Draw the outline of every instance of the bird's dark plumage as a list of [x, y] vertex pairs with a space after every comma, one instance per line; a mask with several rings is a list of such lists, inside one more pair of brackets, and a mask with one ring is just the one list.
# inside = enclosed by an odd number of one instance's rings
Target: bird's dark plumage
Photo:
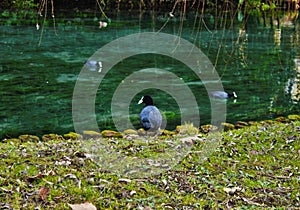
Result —
[[160, 129], [162, 122], [162, 116], [160, 112], [157, 107], [153, 105], [153, 101], [151, 97], [152, 96], [144, 95], [138, 103], [139, 104], [144, 103], [145, 105], [145, 106], [141, 112], [140, 114], [140, 118], [142, 126], [146, 131], [156, 131]]
[[209, 96], [213, 98], [224, 99], [233, 98], [231, 97], [237, 98], [237, 94], [234, 92], [230, 93], [223, 91], [211, 91], [210, 93], [209, 91]]

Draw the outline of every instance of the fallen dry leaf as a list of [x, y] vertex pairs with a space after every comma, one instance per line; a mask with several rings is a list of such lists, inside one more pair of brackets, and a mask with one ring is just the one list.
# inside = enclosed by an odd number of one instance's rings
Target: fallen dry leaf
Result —
[[40, 196], [42, 200], [46, 200], [47, 196], [48, 192], [49, 194], [50, 189], [47, 187], [42, 187], [39, 189], [39, 193], [38, 193]]
[[97, 210], [97, 208], [92, 204], [88, 202], [86, 202], [82, 204], [68, 204], [72, 210]]

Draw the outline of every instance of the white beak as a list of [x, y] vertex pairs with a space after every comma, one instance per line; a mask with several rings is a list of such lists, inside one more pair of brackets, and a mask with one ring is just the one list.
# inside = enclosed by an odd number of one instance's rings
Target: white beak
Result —
[[143, 100], [144, 96], [139, 100], [138, 104], [142, 104], [143, 102]]
[[234, 91], [233, 94], [236, 99], [237, 97], [237, 95]]

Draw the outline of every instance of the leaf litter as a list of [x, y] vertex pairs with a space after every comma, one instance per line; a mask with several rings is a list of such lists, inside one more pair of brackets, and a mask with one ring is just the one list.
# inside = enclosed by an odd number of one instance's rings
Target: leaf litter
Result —
[[[300, 150], [300, 121], [295, 121], [288, 122], [267, 123], [263, 122], [236, 130], [229, 130], [222, 135], [222, 142], [212, 155], [204, 160], [203, 150], [205, 135], [198, 138], [184, 137], [188, 144], [192, 144], [192, 151], [173, 168], [161, 174], [145, 178], [120, 177], [112, 172], [103, 168], [99, 168], [86, 152], [80, 148], [80, 141], [75, 138], [65, 139], [58, 135], [59, 138], [48, 139], [43, 141], [28, 135], [21, 141], [17, 139], [7, 139], [0, 142], [1, 165], [0, 170], [0, 209], [120, 209], [188, 209], [211, 208], [249, 208], [258, 207], [300, 208], [300, 172], [299, 168]], [[150, 157], [157, 153], [163, 153], [168, 144], [172, 144], [172, 139], [177, 136], [161, 136], [158, 145], [141, 146], [132, 139], [128, 141], [123, 138], [109, 138], [109, 144], [124, 154], [139, 157]]]

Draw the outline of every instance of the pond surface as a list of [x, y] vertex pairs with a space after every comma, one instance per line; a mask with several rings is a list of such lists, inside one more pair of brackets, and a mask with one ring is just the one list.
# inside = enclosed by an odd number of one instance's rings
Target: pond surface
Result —
[[[181, 21], [176, 16], [168, 21], [167, 15], [156, 15], [152, 13], [140, 15], [116, 16], [111, 17], [112, 22], [105, 28], [99, 28], [97, 20], [89, 19], [70, 19], [66, 21], [57, 20], [58, 24], [56, 30], [51, 24], [42, 30], [36, 30], [35, 26], [0, 26], [0, 103], [0, 137], [15, 137], [22, 133], [40, 135], [47, 133], [55, 133], [62, 134], [74, 130], [72, 118], [72, 100], [74, 88], [79, 74], [84, 66], [85, 62], [100, 48], [114, 40], [127, 35], [144, 32], [162, 32], [178, 36], [187, 40], [201, 49], [215, 67], [225, 90], [230, 92], [235, 91], [238, 96], [236, 100], [232, 99], [225, 101], [227, 106], [226, 121], [230, 122], [268, 119], [291, 113], [299, 113], [300, 87], [300, 60], [299, 21], [289, 14], [281, 15], [280, 27], [274, 26], [268, 18], [266, 22], [261, 17], [249, 17], [245, 23], [237, 17], [232, 19], [218, 19], [211, 15], [206, 15], [204, 20], [191, 14]], [[201, 124], [211, 123], [211, 104], [203, 82], [188, 67], [177, 60], [165, 56], [148, 53], [137, 55], [124, 59], [113, 67], [106, 75], [98, 89], [95, 101], [95, 112], [99, 130], [114, 128], [114, 124], [112, 120], [111, 102], [117, 87], [130, 75], [134, 72], [143, 69], [159, 68], [177, 75], [192, 91], [197, 101], [200, 115]], [[138, 91], [128, 106], [131, 123], [139, 129], [139, 113], [143, 106], [136, 104], [142, 95], [149, 94], [153, 96], [155, 103], [164, 114], [167, 120], [167, 128], [173, 130], [181, 121], [181, 113], [175, 98], [163, 91], [156, 88]], [[42, 35], [41, 44], [38, 44]], [[159, 71], [156, 78], [159, 79]]]

